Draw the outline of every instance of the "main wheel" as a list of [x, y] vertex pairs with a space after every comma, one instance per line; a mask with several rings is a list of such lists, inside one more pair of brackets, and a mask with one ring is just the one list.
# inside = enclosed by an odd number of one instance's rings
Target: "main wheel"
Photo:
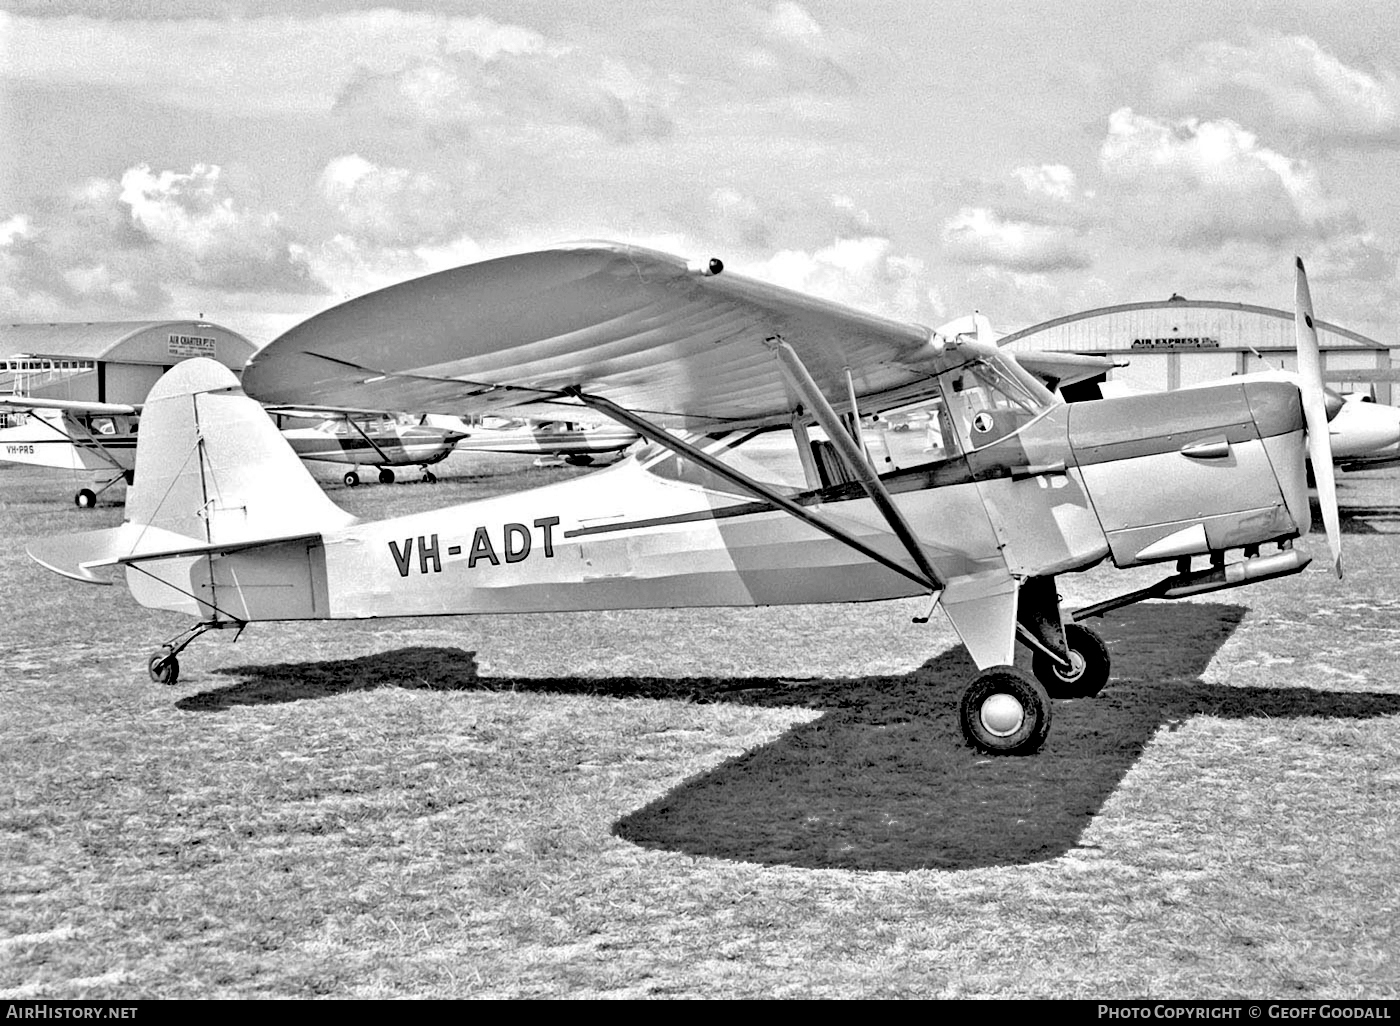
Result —
[[96, 503], [96, 495], [92, 490], [84, 488], [80, 490], [76, 493], [74, 498], [75, 504], [78, 508], [85, 509], [93, 508]]
[[1065, 624], [1065, 634], [1073, 669], [1064, 671], [1042, 653], [1036, 653], [1032, 660], [1032, 671], [1052, 698], [1076, 698], [1097, 696], [1109, 679], [1110, 657], [1105, 643], [1095, 632], [1077, 623]]
[[381, 484], [392, 484], [396, 478], [393, 469], [387, 467], [379, 468], [378, 475], [378, 479]]
[[1049, 698], [1041, 684], [1013, 666], [1003, 665], [984, 670], [976, 676], [962, 698], [960, 709], [961, 726], [968, 744], [988, 754], [999, 755], [1021, 755], [1034, 753], [1043, 745], [1051, 725], [1051, 706]]
[[360, 476], [353, 470], [345, 473], [343, 477], [343, 481], [346, 486], [352, 488], [357, 486], [360, 482]]
[[180, 668], [178, 658], [167, 648], [163, 648], [156, 651], [148, 661], [148, 673], [153, 682], [165, 685], [173, 685], [178, 681]]

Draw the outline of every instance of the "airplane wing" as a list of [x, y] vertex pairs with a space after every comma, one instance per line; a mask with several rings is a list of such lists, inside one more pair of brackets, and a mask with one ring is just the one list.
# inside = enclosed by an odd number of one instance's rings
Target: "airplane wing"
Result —
[[1051, 389], [1068, 387], [1077, 383], [1107, 374], [1113, 368], [1127, 365], [1126, 361], [1115, 361], [1111, 356], [1045, 351], [1008, 352], [1024, 368], [1037, 376]]
[[102, 415], [117, 415], [138, 413], [141, 407], [136, 405], [74, 400], [48, 399], [14, 395], [0, 395], [0, 409], [10, 409], [24, 411], [39, 409], [52, 409], [68, 412]]
[[573, 389], [600, 397], [671, 427], [698, 429], [786, 420], [800, 404], [779, 368], [770, 340], [781, 337], [793, 347], [826, 395], [846, 396], [848, 367], [857, 396], [881, 395], [917, 386], [939, 367], [939, 345], [929, 328], [879, 317], [728, 272], [715, 260], [697, 266], [674, 256], [625, 244], [587, 242], [488, 260], [402, 283], [332, 308], [292, 329], [255, 354], [242, 375], [245, 391], [264, 402], [401, 409], [467, 415], [512, 408], [511, 415], [579, 419]]

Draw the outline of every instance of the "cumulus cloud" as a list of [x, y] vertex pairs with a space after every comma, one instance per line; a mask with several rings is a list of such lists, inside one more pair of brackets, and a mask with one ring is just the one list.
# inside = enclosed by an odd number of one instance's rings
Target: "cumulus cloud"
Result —
[[91, 179], [44, 201], [32, 212], [13, 215], [4, 222], [3, 255], [6, 300], [12, 309], [33, 316], [112, 316], [115, 309], [126, 316], [153, 316], [166, 311], [177, 293], [216, 296], [243, 292], [317, 294], [325, 290], [292, 255], [289, 235], [277, 213], [259, 208], [236, 195], [218, 165], [196, 164], [187, 171], [154, 171], [146, 164], [127, 169], [118, 180]]
[[372, 244], [390, 246], [424, 245], [437, 243], [459, 234], [464, 228], [465, 215], [456, 202], [459, 192], [455, 185], [436, 175], [397, 167], [380, 167], [355, 153], [332, 159], [323, 170], [317, 183], [319, 193], [344, 230]]
[[583, 128], [617, 144], [665, 137], [674, 127], [654, 80], [617, 62], [590, 58], [574, 50], [549, 49], [523, 53], [499, 53], [486, 59], [473, 52], [437, 53], [388, 72], [378, 73], [362, 70], [337, 96], [336, 109], [348, 115], [420, 124], [447, 137], [467, 138], [474, 127], [500, 123]]
[[1091, 261], [1081, 249], [1074, 231], [1064, 226], [1007, 218], [995, 211], [982, 207], [966, 206], [944, 223], [941, 238], [951, 258], [961, 263], [994, 266], [1016, 271], [1037, 273], [1088, 267]]
[[1157, 69], [1157, 92], [1160, 103], [1172, 109], [1227, 113], [1234, 118], [1280, 130], [1287, 129], [1313, 139], [1391, 145], [1400, 144], [1400, 80], [1389, 68], [1370, 73], [1347, 65], [1308, 36], [1260, 35], [1244, 45], [1215, 41], [1202, 43], [1178, 59], [1165, 62]]
[[1233, 237], [1276, 243], [1307, 232], [1327, 231], [1329, 222], [1345, 217], [1345, 212], [1323, 194], [1315, 168], [1305, 160], [1292, 158], [1260, 144], [1257, 136], [1229, 120], [1208, 121], [1195, 118], [1164, 120], [1134, 113], [1129, 107], [1111, 114], [1108, 132], [1099, 150], [1099, 168], [1123, 190], [1120, 200], [1138, 210], [1138, 219], [1159, 225], [1164, 235], [1179, 245], [1209, 248]]
[[1039, 166], [1024, 166], [1013, 169], [1012, 175], [1021, 182], [1026, 192], [1032, 195], [1041, 195], [1063, 202], [1068, 202], [1074, 194], [1076, 187], [1076, 177], [1072, 169], [1062, 164], [1052, 165], [1043, 164]]
[[782, 250], [765, 260], [740, 266], [743, 273], [815, 296], [899, 320], [931, 324], [940, 323], [946, 314], [941, 298], [927, 280], [927, 265], [916, 257], [895, 253], [892, 240], [880, 236], [839, 239], [815, 251]]

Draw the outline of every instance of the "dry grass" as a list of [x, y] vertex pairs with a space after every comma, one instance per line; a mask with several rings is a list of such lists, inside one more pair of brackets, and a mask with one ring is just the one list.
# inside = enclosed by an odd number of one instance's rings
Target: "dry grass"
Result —
[[[524, 997], [1400, 997], [1393, 862], [1400, 846], [1399, 472], [1343, 477], [1349, 577], [1339, 585], [1320, 571], [1195, 602], [1134, 606], [1105, 621], [1116, 677], [1099, 700], [1057, 704], [1050, 744], [1032, 759], [983, 759], [960, 745], [954, 705], [970, 667], [945, 623], [909, 624], [920, 603], [252, 626], [240, 641], [212, 634], [188, 649], [178, 687], [147, 683], [144, 655], [184, 623], [138, 609], [122, 590], [89, 588], [48, 575], [22, 557], [27, 538], [119, 522], [120, 507], [76, 512], [62, 479], [0, 470], [0, 610], [6, 667], [0, 697], [0, 997], [102, 998], [367, 996]], [[524, 460], [452, 464], [443, 485], [331, 489], [357, 512], [382, 516], [520, 484]], [[1104, 597], [1154, 577], [1099, 571], [1061, 582], [1072, 605]]]

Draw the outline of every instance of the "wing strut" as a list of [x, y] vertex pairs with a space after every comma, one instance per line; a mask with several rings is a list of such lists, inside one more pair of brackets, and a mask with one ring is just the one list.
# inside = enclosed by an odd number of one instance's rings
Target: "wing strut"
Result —
[[936, 594], [941, 588], [936, 574], [927, 575], [916, 572], [869, 546], [841, 527], [829, 522], [818, 514], [716, 459], [703, 451], [603, 397], [584, 393], [576, 387], [566, 391], [589, 407], [594, 408], [663, 446], [691, 460], [740, 488], [766, 501]]
[[[782, 370], [789, 383], [802, 397], [833, 443], [838, 453], [882, 514], [890, 527], [926, 578], [933, 583], [933, 591], [939, 591], [945, 586], [919, 540], [870, 465], [861, 445], [843, 426], [839, 418], [792, 347], [779, 336], [772, 340]], [[850, 390], [855, 430], [859, 431], [853, 384]]]
[[390, 458], [383, 450], [360, 426], [353, 418], [347, 415], [346, 420], [347, 424], [357, 432], [386, 464], [391, 462]]

